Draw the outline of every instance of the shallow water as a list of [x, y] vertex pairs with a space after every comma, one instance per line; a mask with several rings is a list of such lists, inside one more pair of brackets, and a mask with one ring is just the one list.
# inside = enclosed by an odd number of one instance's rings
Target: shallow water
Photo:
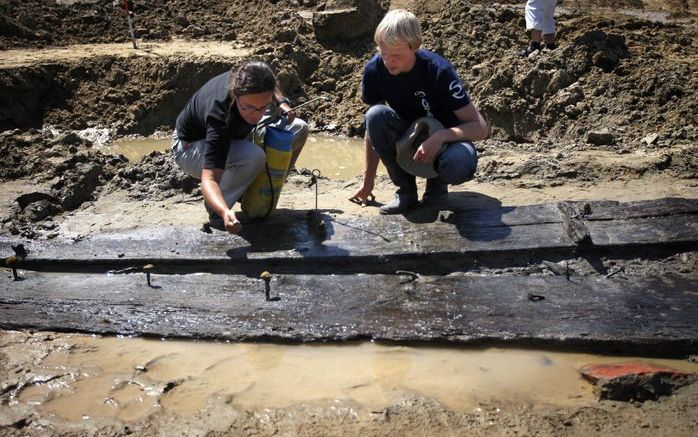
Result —
[[[493, 400], [555, 405], [573, 405], [591, 401], [593, 397], [591, 387], [579, 377], [578, 368], [585, 364], [632, 361], [631, 357], [610, 357], [529, 350], [484, 349], [390, 346], [367, 343], [344, 345], [305, 345], [237, 344], [75, 336], [69, 336], [66, 346], [50, 353], [41, 362], [34, 384], [24, 387], [16, 401], [35, 405], [42, 410], [70, 421], [80, 421], [95, 417], [112, 417], [127, 421], [143, 418], [160, 409], [184, 416], [191, 416], [204, 407], [209, 399], [226, 397], [234, 407], [244, 411], [281, 408], [308, 402], [331, 402], [338, 400], [355, 404], [359, 413], [370, 414], [412, 395], [432, 397], [453, 411], [473, 411], [479, 403]], [[653, 359], [651, 363], [670, 366], [685, 371], [698, 371], [698, 364], [685, 361]]]
[[[323, 176], [337, 180], [343, 180], [350, 179], [358, 175], [362, 175], [364, 170], [364, 144], [362, 139], [342, 137], [320, 134], [310, 136], [296, 164], [296, 168], [319, 169]], [[171, 138], [161, 138], [147, 137], [145, 138], [127, 138], [116, 141], [111, 145], [105, 147], [106, 152], [116, 154], [122, 154], [132, 162], [136, 162], [153, 151], [168, 151], [171, 144]], [[379, 166], [379, 174], [385, 173], [383, 167]]]
[[120, 139], [105, 147], [104, 148], [105, 153], [120, 154], [126, 157], [130, 162], [134, 163], [146, 156], [155, 151], [164, 152], [169, 150], [172, 142], [171, 138], [140, 137], [138, 138], [126, 138]]

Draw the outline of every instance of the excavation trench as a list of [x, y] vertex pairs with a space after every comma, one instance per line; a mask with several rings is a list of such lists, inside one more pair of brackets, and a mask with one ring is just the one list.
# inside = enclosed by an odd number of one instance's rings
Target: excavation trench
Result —
[[[364, 208], [346, 200], [361, 187], [362, 145], [329, 138], [326, 152], [311, 139], [298, 167], [322, 170], [319, 208], [327, 233], [311, 236], [305, 214], [315, 204], [307, 173], [292, 173], [279, 205], [279, 214], [264, 223], [246, 223], [242, 236], [200, 232], [205, 215], [198, 184], [182, 175], [165, 151], [169, 141], [123, 160], [128, 144], [100, 147], [128, 135], [169, 137], [178, 112], [201, 84], [248, 56], [270, 62], [286, 94], [298, 103], [324, 93], [331, 99], [298, 112], [314, 131], [363, 137], [365, 107], [360, 97], [362, 67], [377, 49], [370, 34], [347, 41], [326, 41], [317, 33], [312, 14], [323, 13], [329, 2], [222, 1], [138, 3], [134, 22], [140, 49], [132, 50], [126, 32], [126, 19], [107, 2], [27, 0], [0, 5], [2, 59], [0, 63], [0, 179], [0, 258], [12, 256], [12, 245], [25, 244], [30, 256], [17, 262], [19, 281], [4, 267], [0, 287], [0, 328], [23, 330], [0, 332], [1, 428], [5, 434], [312, 434], [393, 435], [506, 434], [541, 435], [654, 434], [695, 435], [696, 386], [644, 405], [597, 401], [578, 373], [581, 364], [643, 360], [695, 373], [697, 305], [696, 199], [696, 164], [695, 2], [620, 0], [575, 1], [558, 10], [559, 47], [524, 59], [516, 53], [526, 42], [521, 7], [478, 1], [390, 2], [414, 10], [423, 25], [424, 46], [449, 58], [490, 127], [490, 139], [477, 144], [480, 160], [475, 180], [453, 189], [448, 203], [399, 218], [378, 217], [377, 204]], [[377, 202], [390, 201], [395, 186], [382, 174], [375, 185]], [[261, 271], [270, 271], [268, 298]], [[625, 8], [642, 8], [645, 12], [628, 17]], [[143, 266], [154, 264], [148, 282]]]

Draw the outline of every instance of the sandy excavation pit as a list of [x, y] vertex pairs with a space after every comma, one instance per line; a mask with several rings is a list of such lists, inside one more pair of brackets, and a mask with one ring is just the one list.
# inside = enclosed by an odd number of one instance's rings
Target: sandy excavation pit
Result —
[[[0, 240], [37, 245], [87, 241], [104, 234], [145, 231], [155, 228], [190, 229], [195, 232], [206, 216], [198, 183], [179, 171], [168, 153], [152, 153], [133, 163], [101, 147], [125, 136], [169, 136], [176, 116], [194, 89], [246, 56], [267, 60], [276, 71], [286, 93], [299, 103], [322, 94], [330, 99], [300, 110], [316, 134], [358, 137], [364, 134], [360, 84], [362, 66], [376, 51], [369, 32], [343, 41], [342, 35], [363, 30], [347, 15], [333, 32], [314, 21], [332, 2], [260, 1], [138, 2], [134, 23], [141, 48], [132, 50], [124, 17], [114, 12], [110, 2], [78, 1], [0, 0]], [[566, 0], [558, 12], [560, 47], [525, 60], [516, 55], [524, 43], [522, 2], [404, 1], [384, 2], [384, 6], [409, 8], [418, 15], [424, 27], [425, 46], [450, 58], [491, 127], [490, 139], [477, 144], [481, 157], [475, 181], [453, 188], [459, 207], [476, 210], [549, 204], [561, 201], [651, 201], [659, 198], [698, 198], [698, 43], [696, 39], [697, 1]], [[343, 435], [499, 435], [503, 434], [578, 435], [694, 435], [698, 433], [696, 384], [680, 389], [672, 396], [639, 404], [597, 400], [587, 392], [550, 402], [493, 391], [462, 409], [419, 390], [363, 408], [341, 396], [267, 408], [235, 401], [232, 388], [223, 394], [191, 388], [202, 381], [193, 375], [144, 383], [138, 370], [111, 368], [104, 361], [90, 368], [74, 361], [83, 354], [96, 360], [120, 346], [135, 364], [150, 356], [145, 345], [115, 346], [113, 338], [84, 339], [71, 333], [21, 331], [0, 333], [0, 433], [7, 435], [148, 435], [178, 433], [189, 435]], [[596, 263], [578, 253], [509, 256], [483, 255], [477, 262], [452, 262], [441, 274], [487, 277], [544, 278], [563, 275], [566, 268], [585, 281], [641, 281], [657, 277], [675, 277], [695, 283], [698, 254], [691, 240], [642, 250], [628, 249], [601, 253]], [[349, 223], [378, 219], [377, 207], [362, 208], [345, 200], [361, 186], [360, 163], [354, 176], [320, 179], [318, 202], [329, 218]], [[307, 173], [292, 174], [281, 198], [280, 209], [301, 212], [315, 205]], [[71, 399], [94, 404], [95, 417], [82, 419], [78, 410], [50, 408], [67, 393], [79, 394]], [[164, 384], [175, 380], [202, 402], [168, 404]], [[386, 175], [377, 178], [375, 194], [379, 203], [391, 200], [394, 190]], [[179, 354], [183, 346], [164, 343], [158, 359], [165, 368], [183, 358], [168, 360], [168, 354]], [[696, 372], [689, 341], [686, 353], [667, 363]], [[111, 390], [86, 394], [84, 387], [99, 381], [112, 386]], [[3, 269], [1, 289], [12, 286], [11, 271]], [[159, 397], [141, 397], [144, 386], [161, 390]], [[696, 227], [695, 213], [687, 214], [682, 228]], [[57, 366], [73, 366], [52, 383]], [[372, 274], [390, 274], [391, 266], [378, 266]], [[287, 274], [296, 275], [303, 264], [289, 264]], [[379, 14], [371, 2], [352, 2]], [[399, 362], [383, 378], [401, 374]], [[11, 309], [14, 302], [5, 295], [0, 305]], [[401, 266], [419, 269], [418, 261]], [[169, 401], [182, 395], [175, 388]], [[16, 321], [3, 319], [5, 329]]]

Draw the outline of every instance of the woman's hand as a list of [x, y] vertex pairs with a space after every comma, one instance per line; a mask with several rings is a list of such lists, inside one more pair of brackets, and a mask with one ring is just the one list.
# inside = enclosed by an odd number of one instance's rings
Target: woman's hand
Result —
[[226, 211], [224, 218], [224, 224], [227, 231], [232, 234], [238, 234], [242, 231], [242, 226], [233, 213], [232, 209]]
[[295, 115], [292, 108], [288, 103], [284, 102], [279, 105], [280, 110], [286, 114], [285, 117], [286, 117], [289, 124], [292, 123], [295, 118]]

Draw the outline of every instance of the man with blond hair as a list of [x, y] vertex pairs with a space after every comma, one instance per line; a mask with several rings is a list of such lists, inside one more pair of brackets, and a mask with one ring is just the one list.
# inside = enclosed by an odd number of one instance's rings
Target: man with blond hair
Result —
[[[473, 178], [477, 164], [477, 153], [472, 141], [485, 139], [488, 134], [487, 124], [471, 100], [453, 66], [445, 59], [437, 54], [421, 48], [422, 36], [420, 24], [415, 14], [399, 9], [388, 12], [375, 31], [374, 39], [378, 46], [378, 52], [365, 66], [362, 84], [362, 100], [371, 106], [366, 114], [366, 162], [363, 186], [350, 200], [365, 203], [371, 198], [379, 158], [385, 165], [391, 180], [397, 187], [396, 199], [380, 208], [380, 214], [403, 214], [419, 205], [415, 174], [409, 171], [412, 167], [421, 165], [433, 170], [433, 177], [428, 177], [422, 203], [426, 205], [443, 203], [448, 197], [448, 185], [458, 185]], [[429, 121], [437, 119], [441, 127], [429, 131], [429, 135], [407, 159], [407, 165], [399, 162], [396, 144], [414, 122], [425, 118]]]

